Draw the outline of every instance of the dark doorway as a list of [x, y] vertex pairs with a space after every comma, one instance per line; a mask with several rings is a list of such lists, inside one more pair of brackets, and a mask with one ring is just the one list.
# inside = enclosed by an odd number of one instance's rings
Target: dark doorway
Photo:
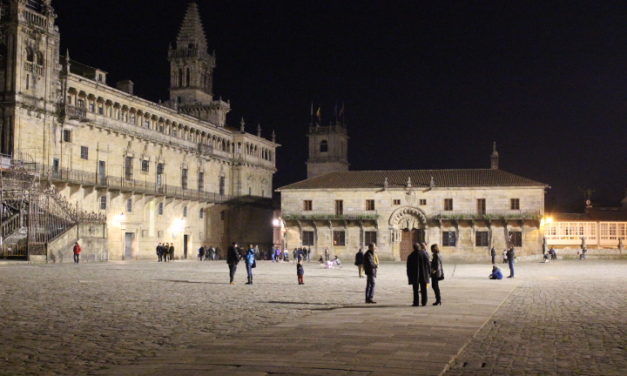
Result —
[[125, 245], [124, 258], [125, 260], [129, 260], [133, 259], [133, 243], [135, 234], [131, 232], [127, 232], [126, 234], [125, 232]]
[[184, 235], [183, 243], [184, 259], [187, 259], [188, 255], [188, 249], [189, 235]]
[[406, 229], [402, 231], [400, 247], [400, 256], [402, 261], [406, 261], [410, 253], [413, 252], [413, 244], [417, 242], [425, 242], [425, 233], [423, 229], [414, 229], [410, 230]]

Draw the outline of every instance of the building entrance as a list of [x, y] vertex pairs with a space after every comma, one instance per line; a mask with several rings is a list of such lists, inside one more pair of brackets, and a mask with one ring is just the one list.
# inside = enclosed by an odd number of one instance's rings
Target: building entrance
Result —
[[127, 260], [131, 260], [133, 257], [133, 243], [135, 234], [131, 232], [127, 232], [126, 234], [125, 232], [125, 242], [124, 259]]
[[417, 242], [424, 242], [425, 238], [425, 233], [423, 229], [414, 229], [410, 230], [405, 228], [402, 232], [400, 246], [400, 256], [402, 261], [406, 261], [408, 256], [413, 252], [413, 244]]

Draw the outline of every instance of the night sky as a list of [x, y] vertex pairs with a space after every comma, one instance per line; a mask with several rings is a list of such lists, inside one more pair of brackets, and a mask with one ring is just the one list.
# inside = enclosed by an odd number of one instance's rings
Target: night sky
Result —
[[[247, 120], [247, 130], [254, 133], [258, 122], [267, 138], [276, 129], [279, 148], [275, 188], [305, 178], [306, 136], [311, 102], [321, 106], [325, 123], [331, 119], [335, 103], [345, 103], [351, 169], [411, 169], [488, 168], [493, 139], [497, 142], [502, 169], [552, 185], [547, 198], [547, 210], [582, 211], [585, 188], [594, 188], [593, 201], [596, 205], [618, 205], [627, 187], [627, 4], [623, 1], [553, 2], [465, 1], [449, 2], [383, 1], [230, 1], [198, 0], [209, 44], [217, 53], [214, 94], [231, 101], [230, 125], [237, 125], [242, 114]], [[167, 57], [168, 43], [174, 42], [188, 1], [156, 0], [54, 0], [64, 49], [69, 48], [72, 59], [109, 71], [109, 85], [121, 79], [133, 79], [137, 95], [156, 101], [168, 98], [169, 72]]]

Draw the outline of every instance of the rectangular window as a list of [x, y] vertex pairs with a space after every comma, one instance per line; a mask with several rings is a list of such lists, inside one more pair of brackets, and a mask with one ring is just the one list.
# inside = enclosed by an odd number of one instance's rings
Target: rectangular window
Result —
[[312, 211], [312, 201], [310, 200], [304, 200], [303, 203], [303, 210], [306, 211]]
[[314, 244], [314, 232], [312, 231], [303, 231], [302, 236], [302, 245], [305, 246], [313, 246]]
[[128, 199], [126, 205], [126, 211], [130, 213], [131, 211], [132, 213], [133, 205], [132, 199]]
[[160, 202], [158, 205], [158, 215], [163, 215], [164, 211], [164, 206], [163, 202]]
[[141, 168], [142, 172], [148, 173], [149, 172], [149, 168], [150, 162], [147, 160], [142, 160], [142, 163]]
[[188, 175], [188, 171], [185, 167], [183, 170], [182, 168], [181, 181], [181, 186], [183, 189], [187, 189]]
[[222, 175], [219, 179], [219, 193], [222, 197], [225, 193], [225, 177], [223, 176]]
[[185, 206], [183, 208], [183, 217], [187, 217], [188, 215], [188, 208], [189, 207]]
[[199, 209], [199, 218], [202, 219], [204, 218], [204, 209], [200, 208], [202, 209]]
[[67, 129], [63, 130], [63, 142], [71, 142], [72, 139], [71, 134], [71, 130]]
[[85, 159], [86, 160], [88, 159], [89, 151], [88, 147], [84, 146], [81, 146], [81, 159]]
[[343, 200], [336, 200], [335, 203], [335, 214], [338, 216], [343, 215]]
[[375, 209], [375, 200], [366, 200], [366, 210], [369, 211], [374, 211]]
[[95, 103], [91, 101], [89, 103], [89, 111], [93, 113], [94, 111], [95, 113]]
[[511, 245], [511, 246], [518, 247], [522, 247], [522, 232], [520, 231], [511, 231], [509, 234]]
[[394, 199], [393, 201], [393, 205], [397, 206], [401, 204], [401, 200], [399, 199]]
[[126, 156], [128, 157], [125, 157], [125, 179], [128, 180], [132, 180], [133, 178], [133, 159], [134, 158]]
[[365, 231], [364, 234], [364, 241], [366, 245], [370, 244], [371, 243], [376, 245], [377, 243], [377, 232], [375, 231]]
[[204, 172], [199, 172], [198, 175], [198, 190], [199, 192], [203, 192], [204, 190]]
[[333, 245], [336, 246], [345, 246], [345, 231], [333, 231]]
[[107, 197], [105, 196], [101, 196], [99, 205], [101, 210], [105, 210], [107, 207]]
[[453, 209], [453, 199], [447, 198], [449, 199], [444, 199], [444, 210], [447, 211], [452, 211]]
[[54, 158], [53, 161], [52, 167], [52, 171], [54, 174], [58, 174], [60, 169], [60, 161], [58, 158]]
[[423, 206], [427, 205], [427, 200], [425, 199], [420, 199], [419, 201], [419, 205]]
[[456, 245], [456, 232], [452, 231], [444, 231], [442, 234], [442, 245], [445, 246], [455, 247]]
[[486, 200], [484, 199], [477, 199], [477, 213], [480, 215], [485, 215], [486, 213]]
[[98, 107], [98, 113], [99, 115], [103, 115], [104, 113], [104, 109], [103, 104], [99, 104]]
[[476, 246], [486, 247], [489, 246], [489, 232], [487, 231], [478, 231], [475, 233], [476, 237]]
[[510, 201], [510, 206], [511, 210], [520, 210], [520, 200], [517, 198], [512, 198]]

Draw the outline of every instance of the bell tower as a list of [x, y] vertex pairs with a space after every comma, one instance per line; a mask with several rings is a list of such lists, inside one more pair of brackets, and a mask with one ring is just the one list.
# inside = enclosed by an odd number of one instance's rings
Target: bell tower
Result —
[[170, 64], [170, 102], [172, 106], [181, 112], [213, 123], [219, 126], [224, 126], [226, 119], [226, 115], [230, 110], [229, 104], [219, 99], [214, 101], [213, 92], [213, 72], [216, 65], [216, 59], [214, 54], [209, 54], [207, 41], [200, 16], [198, 5], [195, 1], [191, 1], [188, 6], [174, 46], [170, 45], [168, 56]]
[[339, 113], [336, 113], [336, 119], [327, 125], [321, 125], [321, 109], [319, 108], [314, 116], [312, 104], [311, 113], [311, 120], [308, 133], [308, 146], [309, 154], [307, 162], [307, 178], [311, 178], [333, 172], [348, 171], [349, 165], [347, 156], [348, 140], [348, 136], [343, 114], [344, 111], [343, 106]]

